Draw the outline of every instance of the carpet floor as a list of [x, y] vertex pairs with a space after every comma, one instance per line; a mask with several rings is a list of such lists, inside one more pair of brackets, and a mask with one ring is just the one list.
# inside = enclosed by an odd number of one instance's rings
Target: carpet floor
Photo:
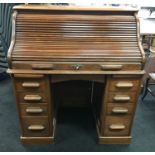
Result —
[[132, 134], [133, 139], [131, 145], [103, 145], [97, 144], [97, 138], [94, 120], [90, 109], [83, 108], [83, 109], [79, 108], [73, 109], [67, 109], [59, 112], [58, 118], [56, 139], [54, 144], [42, 145], [23, 145], [20, 141], [19, 136], [20, 138], [20, 133], [19, 122], [15, 102], [15, 98], [13, 94], [12, 85], [10, 78], [0, 81], [0, 151], [3, 152], [7, 151], [10, 152], [16, 152], [39, 151], [41, 152], [46, 151], [57, 152], [65, 151], [63, 152], [70, 151], [77, 152], [81, 151], [111, 152], [129, 152], [144, 151], [142, 152], [149, 151], [155, 151], [155, 100], [152, 96], [148, 95], [143, 102], [139, 99], [133, 125]]

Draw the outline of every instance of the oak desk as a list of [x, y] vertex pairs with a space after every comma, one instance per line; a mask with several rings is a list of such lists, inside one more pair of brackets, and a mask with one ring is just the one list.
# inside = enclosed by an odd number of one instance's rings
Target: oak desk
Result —
[[124, 9], [98, 8], [75, 7], [67, 6], [63, 7], [57, 6], [29, 6], [18, 6], [14, 7], [13, 20], [12, 41], [8, 53], [8, 57], [9, 67], [8, 71], [12, 76], [20, 121], [22, 132], [21, 139], [23, 143], [50, 143], [54, 141], [56, 122], [52, 93], [52, 83], [73, 80], [89, 80], [103, 85], [102, 97], [98, 105], [95, 104], [97, 99], [93, 98], [92, 103], [96, 118], [96, 123], [99, 143], [104, 144], [126, 144], [130, 143], [131, 138], [130, 134], [140, 88], [141, 78], [144, 73], [143, 68], [145, 60], [145, 56], [139, 41], [139, 22], [137, 18], [137, 10], [132, 9], [128, 10]]

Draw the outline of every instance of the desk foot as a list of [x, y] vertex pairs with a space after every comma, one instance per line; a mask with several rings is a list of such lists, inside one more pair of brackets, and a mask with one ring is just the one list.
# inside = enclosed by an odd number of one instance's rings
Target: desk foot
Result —
[[23, 144], [53, 144], [54, 142], [54, 137], [23, 137], [21, 136], [20, 138]]

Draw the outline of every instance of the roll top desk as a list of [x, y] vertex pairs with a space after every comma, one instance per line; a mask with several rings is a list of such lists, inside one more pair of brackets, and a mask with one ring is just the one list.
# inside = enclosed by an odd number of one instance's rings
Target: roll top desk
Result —
[[138, 97], [140, 91], [141, 79], [144, 72], [143, 68], [145, 61], [145, 56], [140, 44], [139, 35], [139, 22], [137, 16], [137, 11], [133, 9], [128, 9], [94, 8], [63, 6], [30, 6], [32, 5], [23, 6], [19, 5], [14, 7], [12, 19], [12, 39], [8, 53], [8, 59], [9, 67], [8, 72], [12, 77], [21, 127], [22, 134], [21, 139], [23, 143], [33, 144], [44, 143], [50, 143], [54, 142], [56, 126], [56, 118], [54, 110], [52, 82], [54, 83], [69, 80], [87, 80], [99, 83], [104, 86], [98, 112], [95, 104], [95, 96], [91, 101], [94, 108], [98, 138], [99, 144], [129, 144], [131, 140], [131, 130]]

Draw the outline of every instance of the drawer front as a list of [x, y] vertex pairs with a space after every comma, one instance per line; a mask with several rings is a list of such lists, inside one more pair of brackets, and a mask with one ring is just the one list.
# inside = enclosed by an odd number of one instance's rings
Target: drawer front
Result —
[[125, 115], [132, 114], [134, 110], [134, 105], [130, 104], [118, 105], [116, 103], [114, 104], [109, 104], [111, 103], [107, 104], [107, 114], [112, 115]]
[[47, 116], [48, 114], [48, 104], [34, 104], [36, 103], [32, 104], [34, 103], [29, 104], [28, 102], [27, 104], [23, 103], [25, 104], [20, 104], [21, 115], [24, 116]]
[[120, 103], [127, 102], [125, 103], [134, 102], [136, 101], [136, 93], [132, 92], [133, 93], [129, 92], [128, 93], [120, 92], [115, 92], [117, 93], [113, 92], [109, 92], [111, 93], [108, 93], [108, 100], [107, 98], [108, 102], [113, 103]]
[[41, 79], [31, 78], [32, 79], [22, 78], [15, 81], [16, 92], [17, 91], [36, 91], [41, 92], [46, 90], [46, 85], [47, 87], [45, 80]]
[[133, 64], [117, 63], [101, 63], [97, 64], [93, 63], [82, 63], [78, 62], [72, 63], [65, 63], [59, 62], [61, 63], [38, 63], [34, 64], [34, 62], [26, 63], [21, 62], [21, 64], [16, 62], [13, 62], [13, 68], [16, 69], [25, 69], [42, 70], [86, 70], [104, 71], [108, 71], [115, 70], [113, 71], [126, 70], [139, 70], [141, 69], [141, 65], [137, 63]]
[[105, 124], [104, 135], [107, 136], [125, 136], [129, 135], [131, 120], [131, 116], [106, 116], [106, 120]]
[[47, 95], [45, 93], [41, 93], [27, 92], [22, 92], [18, 94], [19, 103], [40, 103], [47, 102]]
[[48, 136], [50, 135], [49, 122], [48, 117], [22, 117], [23, 134], [23, 136], [33, 137], [37, 137]]
[[109, 90], [112, 91], [136, 91], [139, 87], [139, 80], [125, 79], [113, 79], [108, 82], [110, 82], [109, 85]]

